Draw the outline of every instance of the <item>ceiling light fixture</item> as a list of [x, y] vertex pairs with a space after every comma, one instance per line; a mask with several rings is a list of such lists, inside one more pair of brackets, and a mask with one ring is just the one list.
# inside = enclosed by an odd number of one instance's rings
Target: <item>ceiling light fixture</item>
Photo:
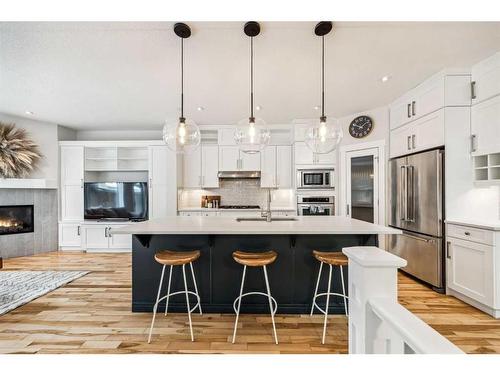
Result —
[[321, 37], [322, 46], [321, 75], [322, 80], [321, 109], [322, 112], [318, 122], [316, 119], [307, 129], [305, 135], [305, 143], [315, 154], [324, 154], [333, 151], [339, 144], [343, 136], [342, 130], [338, 124], [328, 120], [325, 114], [325, 105], [324, 72], [325, 70], [324, 65], [325, 55], [324, 38], [332, 29], [332, 22], [328, 21], [322, 21], [317, 24], [314, 31], [316, 35]]
[[199, 146], [201, 138], [200, 131], [195, 122], [184, 117], [184, 93], [183, 89], [184, 77], [184, 50], [183, 45], [185, 39], [191, 36], [191, 30], [189, 26], [183, 23], [176, 23], [174, 26], [174, 31], [181, 41], [181, 97], [180, 116], [178, 120], [166, 122], [163, 129], [163, 138], [169, 149], [178, 153], [188, 153], [193, 151]]
[[35, 112], [29, 111], [25, 111], [25, 114], [30, 115], [30, 116], [35, 114], [33, 113]]
[[260, 111], [261, 110], [261, 106], [259, 105], [257, 105], [255, 109], [257, 110], [255, 111]]
[[269, 144], [270, 138], [270, 131], [266, 127], [265, 121], [259, 118], [255, 118], [254, 113], [253, 71], [253, 38], [260, 34], [260, 27], [259, 22], [251, 21], [244, 24], [244, 32], [250, 39], [250, 115], [249, 117], [239, 121], [234, 136], [236, 142], [239, 146], [241, 151], [250, 154], [254, 154], [259, 152], [265, 148]]
[[198, 111], [203, 111], [205, 108], [201, 106], [200, 106], [198, 107], [197, 108]]
[[381, 82], [385, 83], [386, 82], [392, 77], [388, 75], [386, 75], [387, 76], [384, 76], [381, 78]]

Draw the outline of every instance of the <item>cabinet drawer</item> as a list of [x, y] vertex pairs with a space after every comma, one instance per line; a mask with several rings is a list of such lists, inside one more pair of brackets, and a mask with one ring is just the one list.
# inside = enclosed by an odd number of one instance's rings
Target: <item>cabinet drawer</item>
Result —
[[492, 231], [476, 228], [471, 227], [452, 224], [448, 224], [447, 229], [447, 235], [451, 237], [467, 240], [488, 245], [494, 245], [494, 234]]

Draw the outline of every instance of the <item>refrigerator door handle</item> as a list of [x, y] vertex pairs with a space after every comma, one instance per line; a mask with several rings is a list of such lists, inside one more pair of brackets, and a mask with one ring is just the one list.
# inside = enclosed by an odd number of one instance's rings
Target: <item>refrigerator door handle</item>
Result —
[[407, 175], [409, 181], [407, 184], [407, 196], [408, 200], [407, 203], [408, 207], [407, 211], [408, 213], [407, 217], [407, 221], [414, 222], [415, 222], [416, 217], [415, 212], [416, 207], [415, 200], [415, 183], [414, 176], [415, 170], [414, 166], [407, 166]]
[[406, 221], [407, 215], [407, 172], [406, 165], [405, 167], [404, 165], [400, 167], [401, 177], [401, 189], [400, 210], [401, 208], [400, 216], [402, 221]]

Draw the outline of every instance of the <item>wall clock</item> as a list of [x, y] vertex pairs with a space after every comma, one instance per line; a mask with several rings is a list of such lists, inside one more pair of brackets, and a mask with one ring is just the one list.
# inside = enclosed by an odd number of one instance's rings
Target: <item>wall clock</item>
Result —
[[373, 129], [373, 123], [372, 119], [368, 116], [363, 115], [357, 117], [353, 119], [349, 126], [349, 133], [352, 137], [357, 138], [362, 138], [368, 135]]

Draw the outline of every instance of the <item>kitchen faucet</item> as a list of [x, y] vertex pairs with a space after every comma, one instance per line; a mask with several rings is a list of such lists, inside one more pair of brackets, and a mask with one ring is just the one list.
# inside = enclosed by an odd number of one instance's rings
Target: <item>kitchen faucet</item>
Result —
[[269, 187], [267, 190], [267, 207], [265, 212], [261, 212], [261, 217], [265, 217], [266, 218], [266, 222], [270, 222], [272, 221], [272, 217], [271, 206], [270, 207], [271, 201], [271, 190]]

